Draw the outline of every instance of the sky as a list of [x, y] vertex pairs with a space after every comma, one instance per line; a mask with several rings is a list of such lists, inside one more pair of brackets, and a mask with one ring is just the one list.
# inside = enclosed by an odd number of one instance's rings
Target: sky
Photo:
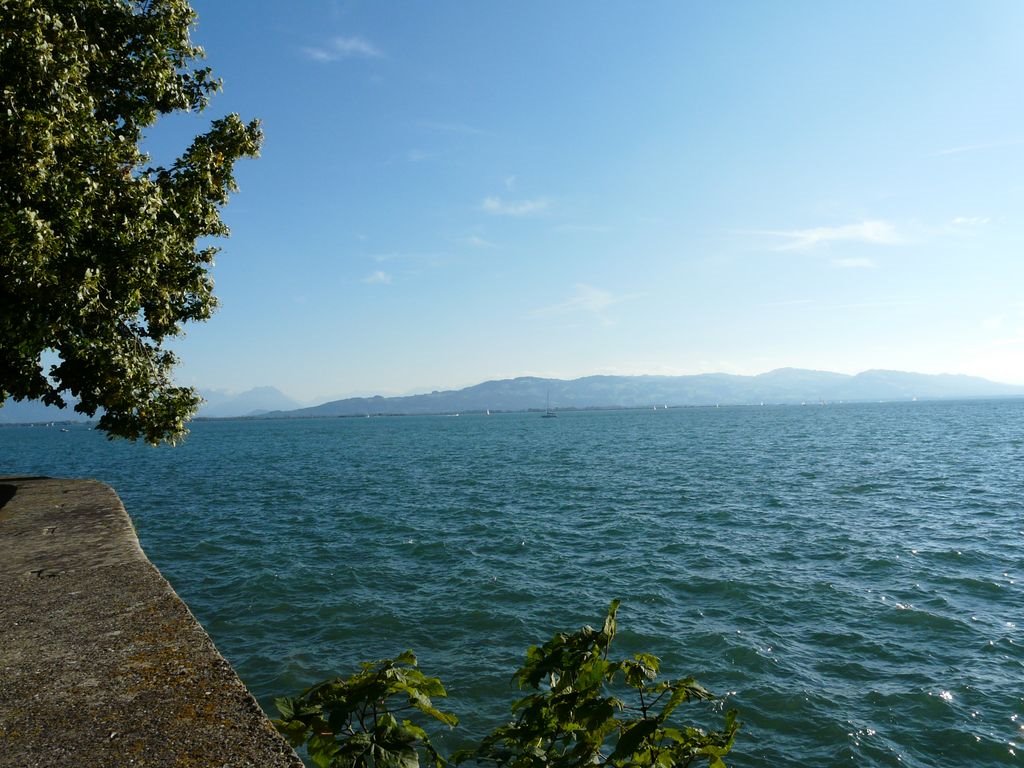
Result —
[[213, 269], [221, 309], [175, 342], [181, 383], [233, 392], [267, 384], [308, 403], [354, 394], [406, 394], [524, 375], [757, 373], [788, 366], [853, 373], [874, 368], [969, 374], [1024, 385], [1024, 5], [1014, 0], [867, 2], [449, 2], [192, 0], [200, 19], [193, 35], [225, 87], [203, 114], [163, 118], [146, 138], [155, 160], [169, 161], [211, 120], [229, 112], [261, 120], [266, 136], [262, 157], [237, 165], [240, 190], [223, 212], [232, 232]]

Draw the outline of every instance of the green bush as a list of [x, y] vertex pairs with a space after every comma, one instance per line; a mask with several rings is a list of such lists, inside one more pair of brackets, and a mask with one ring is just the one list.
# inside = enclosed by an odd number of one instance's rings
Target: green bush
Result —
[[[521, 688], [535, 691], [512, 704], [513, 721], [497, 728], [473, 749], [460, 750], [450, 760], [456, 764], [507, 766], [511, 768], [552, 768], [650, 766], [668, 768], [705, 762], [712, 768], [722, 768], [739, 726], [735, 711], [726, 712], [722, 729], [709, 731], [673, 720], [681, 704], [715, 698], [692, 678], [658, 681], [659, 659], [649, 654], [635, 654], [632, 658], [612, 660], [609, 651], [615, 635], [618, 601], [612, 601], [601, 630], [586, 626], [573, 633], [559, 633], [542, 646], [528, 648], [525, 664], [513, 676]], [[305, 745], [312, 761], [322, 768], [416, 768], [424, 758], [440, 768], [448, 762], [431, 744], [425, 726], [432, 720], [453, 727], [458, 723], [454, 715], [437, 710], [430, 699], [447, 695], [440, 681], [419, 671], [414, 654], [407, 652], [394, 659], [363, 664], [359, 673], [319, 683], [296, 697], [279, 698], [275, 702], [282, 717], [273, 723], [296, 746]]]

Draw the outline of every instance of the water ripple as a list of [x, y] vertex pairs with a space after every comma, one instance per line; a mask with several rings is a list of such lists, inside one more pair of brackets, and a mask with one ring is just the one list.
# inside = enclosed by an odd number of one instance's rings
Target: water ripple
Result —
[[[1024, 401], [860, 405], [822, 408], [733, 408], [567, 414], [553, 421], [530, 415], [198, 423], [186, 445], [171, 452], [109, 443], [90, 430], [0, 429], [0, 464], [14, 472], [97, 477], [115, 485], [136, 521], [145, 547], [263, 703], [363, 661], [415, 647], [425, 668], [444, 677], [464, 725], [449, 740], [471, 739], [507, 717], [511, 674], [526, 647], [559, 630], [597, 621], [611, 596], [623, 598], [621, 650], [656, 652], [667, 674], [694, 674], [740, 709], [744, 727], [731, 764], [739, 766], [1017, 766], [1024, 736], [1024, 588], [1024, 476]], [[698, 718], [717, 717], [714, 707], [694, 710]]]

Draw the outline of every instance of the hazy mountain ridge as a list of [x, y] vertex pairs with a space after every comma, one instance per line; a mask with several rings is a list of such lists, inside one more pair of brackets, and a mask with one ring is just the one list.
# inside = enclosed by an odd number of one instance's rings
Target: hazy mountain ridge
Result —
[[784, 368], [753, 376], [717, 373], [682, 376], [591, 376], [568, 380], [527, 377], [488, 381], [467, 388], [400, 397], [366, 397], [341, 399], [317, 406], [266, 414], [270, 417], [348, 416], [382, 414], [423, 414], [480, 411], [519, 411], [545, 408], [549, 396], [552, 409], [759, 404], [790, 404], [806, 402], [974, 398], [1024, 395], [1024, 387], [1002, 384], [975, 377], [948, 374], [934, 375], [872, 369], [855, 375], [790, 368]]
[[[297, 408], [301, 405], [272, 386], [262, 386], [235, 394], [220, 390], [200, 390], [199, 394], [205, 399], [197, 414], [200, 417], [220, 418], [261, 415], [271, 411], [279, 411]], [[77, 399], [68, 397], [68, 408], [63, 409], [45, 405], [39, 401], [17, 401], [9, 400], [0, 407], [0, 423], [19, 423], [82, 422], [90, 420], [87, 416], [73, 411]]]
[[[558, 409], [764, 404], [789, 404], [848, 401], [980, 398], [1024, 396], [1024, 386], [1007, 385], [965, 375], [942, 374], [936, 375], [872, 369], [855, 375], [804, 369], [784, 368], [753, 376], [713, 373], [684, 376], [626, 376], [598, 375], [569, 380], [523, 377], [489, 381], [458, 390], [437, 391], [426, 394], [391, 397], [352, 397], [303, 408], [274, 387], [257, 387], [235, 395], [217, 390], [200, 391], [206, 400], [198, 415], [207, 418], [258, 416], [274, 418], [392, 414], [420, 415], [480, 411], [520, 411], [544, 409], [550, 395], [551, 408]], [[33, 423], [87, 420], [71, 408], [60, 410], [35, 401], [7, 402], [0, 409], [0, 423]]]
[[89, 418], [73, 410], [74, 403], [70, 403], [69, 407], [62, 409], [52, 406], [48, 406], [40, 401], [17, 401], [7, 400], [0, 408], [0, 423], [8, 423], [12, 424], [25, 423], [74, 422], [88, 422]]
[[291, 410], [300, 407], [299, 403], [272, 386], [260, 386], [237, 394], [233, 394], [220, 390], [199, 390], [205, 402], [200, 406], [198, 416], [214, 418], [248, 416], [260, 415], [273, 411]]

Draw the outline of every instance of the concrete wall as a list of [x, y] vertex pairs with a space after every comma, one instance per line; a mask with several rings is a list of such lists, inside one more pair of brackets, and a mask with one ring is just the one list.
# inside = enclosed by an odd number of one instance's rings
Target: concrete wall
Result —
[[113, 489], [94, 481], [0, 477], [0, 767], [29, 768], [151, 766], [155, 767], [236, 766], [301, 768], [302, 763], [279, 735], [191, 613], [141, 550], [131, 521]]

